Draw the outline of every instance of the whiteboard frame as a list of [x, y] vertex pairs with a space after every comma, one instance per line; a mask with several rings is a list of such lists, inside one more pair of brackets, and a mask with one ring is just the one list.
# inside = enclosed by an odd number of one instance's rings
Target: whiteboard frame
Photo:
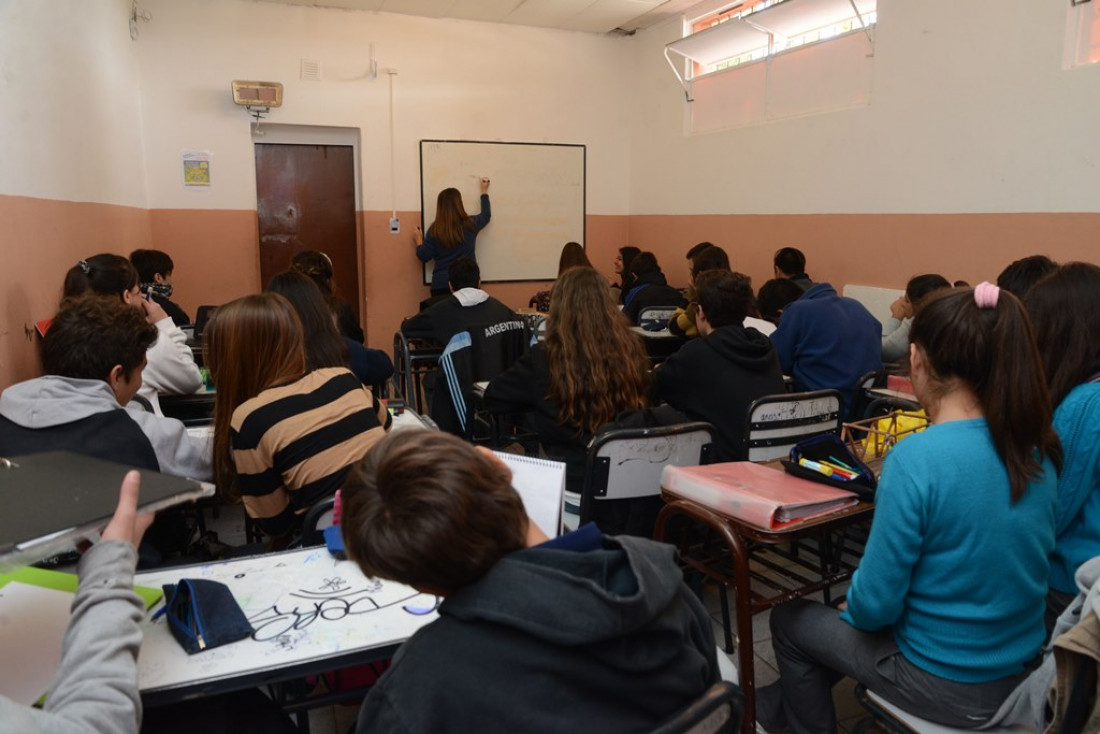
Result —
[[[587, 145], [568, 143], [547, 143], [515, 141], [461, 140], [435, 139], [421, 139], [419, 143], [420, 165], [420, 188], [421, 192], [420, 213], [422, 225], [426, 235], [427, 229], [424, 183], [425, 179], [425, 158], [424, 153], [426, 144], [456, 144], [518, 146], [535, 146], [569, 148], [579, 148], [582, 156], [582, 207], [581, 218], [582, 226], [579, 244], [587, 251]], [[551, 281], [556, 279], [557, 273], [553, 272], [544, 278], [486, 279], [482, 282], [491, 283], [526, 283]], [[428, 263], [422, 263], [422, 277], [424, 285], [431, 285], [431, 274], [428, 269]]]

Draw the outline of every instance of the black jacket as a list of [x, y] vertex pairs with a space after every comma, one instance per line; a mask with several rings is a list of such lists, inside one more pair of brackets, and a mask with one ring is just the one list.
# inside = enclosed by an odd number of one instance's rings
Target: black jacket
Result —
[[719, 677], [711, 622], [705, 610], [682, 582], [673, 547], [631, 537], [603, 537], [601, 547], [590, 550], [565, 550], [540, 546], [515, 552], [498, 561], [483, 578], [447, 597], [439, 608], [439, 619], [418, 631], [397, 653], [390, 668], [367, 695], [356, 732], [398, 732], [442, 734], [449, 732], [559, 732], [566, 734], [587, 731], [606, 733], [648, 731], [701, 695]]
[[642, 274], [629, 290], [623, 292], [624, 314], [632, 324], [638, 324], [639, 314], [642, 308], [654, 306], [661, 307], [676, 307], [683, 301], [683, 295], [679, 289], [669, 286], [664, 275], [659, 272]]
[[746, 453], [744, 444], [747, 410], [752, 401], [761, 396], [786, 392], [777, 353], [770, 340], [758, 331], [738, 325], [720, 327], [706, 337], [689, 341], [654, 371], [658, 397], [693, 419], [710, 422], [717, 430], [717, 461], [744, 460]]
[[455, 334], [476, 327], [484, 327], [519, 320], [514, 311], [501, 302], [491, 297], [480, 303], [470, 306], [463, 306], [453, 294], [422, 311], [406, 319], [401, 326], [402, 333], [407, 337], [434, 340], [444, 347]]

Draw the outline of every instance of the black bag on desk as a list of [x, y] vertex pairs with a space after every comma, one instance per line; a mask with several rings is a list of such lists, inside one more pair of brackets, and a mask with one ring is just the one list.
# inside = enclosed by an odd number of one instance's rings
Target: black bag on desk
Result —
[[[840, 437], [834, 434], [824, 434], [801, 441], [791, 448], [789, 459], [782, 460], [785, 470], [795, 476], [850, 491], [858, 495], [862, 500], [873, 501], [878, 479], [867, 465], [854, 455]], [[858, 475], [849, 481], [833, 476], [828, 476], [798, 464], [800, 458], [818, 462], [840, 462], [856, 471]]]
[[198, 652], [242, 639], [252, 634], [254, 630], [227, 586], [219, 582], [194, 579], [181, 579], [179, 584], [164, 584], [165, 605], [153, 618], [165, 615], [171, 632], [190, 655]]

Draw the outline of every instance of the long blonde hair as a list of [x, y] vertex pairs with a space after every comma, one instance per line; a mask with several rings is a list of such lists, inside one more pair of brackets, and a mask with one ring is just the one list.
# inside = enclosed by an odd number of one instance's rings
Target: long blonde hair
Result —
[[454, 248], [462, 242], [465, 236], [466, 230], [472, 227], [472, 220], [464, 209], [461, 193], [455, 188], [447, 188], [438, 193], [435, 219], [428, 229], [428, 234], [449, 250]]
[[269, 387], [299, 379], [306, 371], [303, 330], [300, 320], [290, 303], [280, 294], [266, 292], [241, 298], [219, 307], [204, 331], [204, 358], [216, 388], [214, 419], [214, 441], [213, 452], [215, 481], [223, 498], [232, 501], [239, 500], [236, 471], [230, 444], [230, 428], [233, 412], [243, 403]]
[[550, 375], [550, 399], [558, 403], [560, 421], [590, 434], [624, 410], [643, 408], [649, 404], [650, 363], [639, 337], [632, 333], [626, 320], [613, 303], [605, 279], [591, 267], [574, 267], [561, 274], [553, 287], [545, 343]]

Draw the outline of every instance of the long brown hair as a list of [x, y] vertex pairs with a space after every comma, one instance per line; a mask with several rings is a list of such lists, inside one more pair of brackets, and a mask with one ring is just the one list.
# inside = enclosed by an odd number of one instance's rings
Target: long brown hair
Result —
[[466, 230], [472, 226], [472, 220], [465, 211], [459, 190], [455, 188], [446, 188], [438, 193], [435, 219], [428, 229], [428, 235], [435, 239], [446, 249], [452, 249], [461, 243], [465, 236]]
[[550, 399], [558, 403], [562, 423], [577, 426], [581, 432], [595, 433], [599, 426], [613, 419], [619, 411], [647, 407], [650, 386], [649, 361], [639, 337], [630, 331], [629, 324], [612, 302], [605, 281], [597, 271], [588, 267], [575, 267], [561, 274], [553, 287], [545, 343], [550, 375]]
[[291, 269], [272, 276], [266, 291], [280, 294], [290, 302], [302, 323], [305, 349], [308, 370], [330, 367], [349, 367], [348, 349], [337, 328], [335, 316], [326, 303], [322, 291], [310, 277], [299, 271]]
[[1074, 388], [1100, 372], [1100, 267], [1090, 263], [1073, 262], [1065, 264], [1038, 281], [1027, 293], [1024, 300], [1035, 329], [1039, 351], [1044, 364], [1053, 406], [1057, 407]]
[[910, 340], [924, 351], [929, 370], [929, 387], [933, 395], [948, 392], [950, 380], [958, 379], [972, 391], [978, 399], [995, 447], [1008, 472], [1013, 504], [1023, 496], [1029, 483], [1041, 475], [1043, 458], [1048, 457], [1060, 472], [1063, 448], [1052, 426], [1052, 407], [1031, 324], [1020, 301], [1007, 290], [1000, 289], [995, 307], [978, 308], [972, 287], [938, 291], [926, 297], [917, 310], [910, 331]]
[[588, 259], [583, 246], [576, 242], [568, 242], [562, 249], [559, 259], [558, 275], [573, 267], [591, 267], [591, 263]]
[[302, 325], [293, 307], [284, 297], [276, 293], [267, 292], [243, 297], [219, 307], [204, 331], [204, 358], [216, 388], [214, 416], [214, 436], [213, 457], [215, 481], [222, 496], [231, 501], [239, 500], [239, 491], [236, 485], [236, 470], [230, 446], [230, 426], [233, 413], [243, 403], [269, 387], [299, 379], [306, 371]]

